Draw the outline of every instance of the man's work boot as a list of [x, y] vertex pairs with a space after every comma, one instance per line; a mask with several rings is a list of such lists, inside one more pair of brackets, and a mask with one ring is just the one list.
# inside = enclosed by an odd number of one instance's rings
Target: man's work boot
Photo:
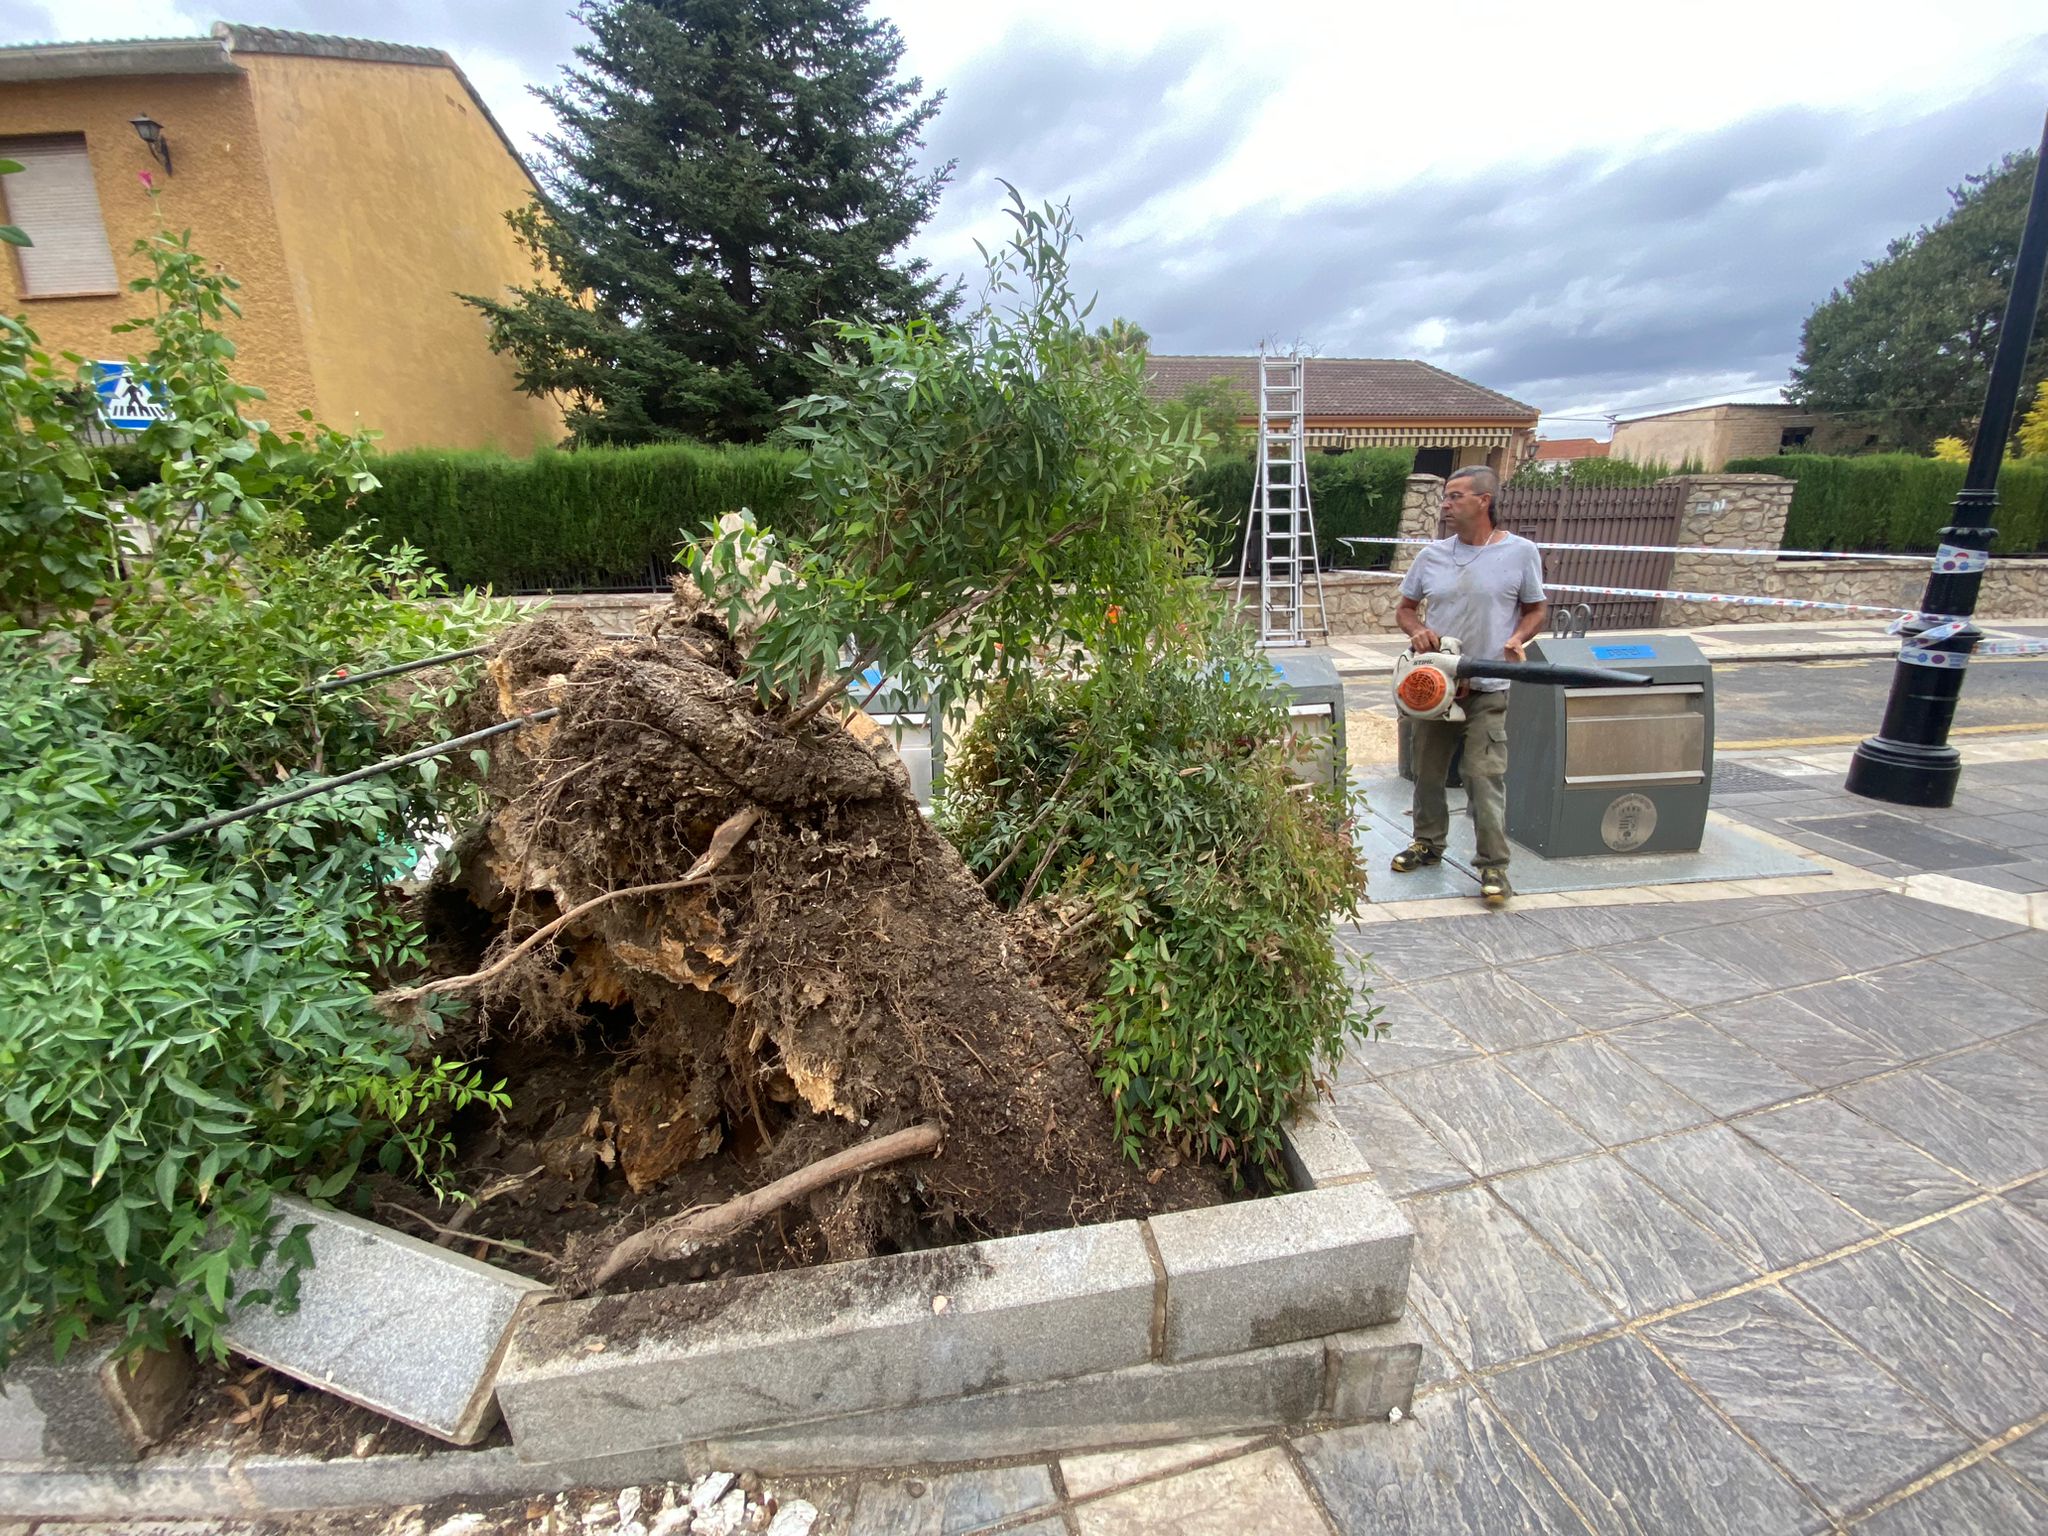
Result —
[[1497, 908], [1504, 906], [1513, 894], [1506, 872], [1498, 868], [1490, 868], [1481, 872], [1480, 894], [1484, 903], [1490, 907]]
[[1442, 863], [1442, 850], [1420, 841], [1416, 841], [1394, 856], [1389, 865], [1395, 873], [1406, 873]]

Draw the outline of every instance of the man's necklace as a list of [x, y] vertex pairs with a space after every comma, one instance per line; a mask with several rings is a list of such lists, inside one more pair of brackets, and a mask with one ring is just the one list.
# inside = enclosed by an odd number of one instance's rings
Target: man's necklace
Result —
[[1451, 555], [1454, 566], [1461, 569], [1467, 568], [1475, 562], [1479, 553], [1499, 540], [1502, 530], [1494, 530], [1486, 541], [1479, 545], [1473, 547], [1473, 554], [1467, 559], [1459, 561], [1454, 548]]

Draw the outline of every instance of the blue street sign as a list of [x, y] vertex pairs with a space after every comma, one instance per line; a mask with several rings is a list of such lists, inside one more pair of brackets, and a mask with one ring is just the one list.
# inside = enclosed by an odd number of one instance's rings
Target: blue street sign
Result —
[[101, 360], [94, 364], [94, 385], [99, 398], [99, 416], [104, 425], [120, 430], [141, 431], [158, 421], [171, 419], [170, 409], [156, 398], [148, 382], [134, 374], [127, 363]]

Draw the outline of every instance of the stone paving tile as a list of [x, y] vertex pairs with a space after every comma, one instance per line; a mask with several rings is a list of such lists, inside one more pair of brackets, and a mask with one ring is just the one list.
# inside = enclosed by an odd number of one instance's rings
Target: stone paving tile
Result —
[[1480, 1369], [1513, 1361], [1613, 1325], [1617, 1317], [1555, 1258], [1525, 1225], [1483, 1187], [1408, 1202], [1405, 1209], [1417, 1235], [1408, 1300], [1462, 1365]]
[[1711, 1117], [1708, 1111], [1679, 1094], [1604, 1041], [1588, 1038], [1513, 1053], [1498, 1058], [1504, 1067], [1597, 1141], [1610, 1146], [1697, 1125]]
[[2048, 1024], [2042, 1024], [2002, 1038], [1999, 1042], [2001, 1047], [2021, 1055], [2038, 1066], [2048, 1067]]
[[2002, 1202], [1992, 1201], [1955, 1214], [1905, 1235], [1902, 1242], [1975, 1290], [2005, 1314], [2048, 1336], [2048, 1228]]
[[1387, 1090], [1429, 1128], [1453, 1155], [1476, 1174], [1488, 1175], [1531, 1166], [1592, 1149], [1593, 1144], [1491, 1059], [1420, 1070], [1386, 1080]]
[[1812, 1086], [1780, 1069], [1766, 1058], [1691, 1015], [1682, 1014], [1612, 1032], [1606, 1040], [1675, 1088], [1719, 1116], [1735, 1115], [1806, 1094]]
[[1750, 1276], [1750, 1269], [1731, 1251], [1687, 1217], [1678, 1207], [1608, 1153], [1499, 1180], [1495, 1186], [1501, 1198], [1562, 1256], [1603, 1301], [1626, 1319], [1706, 1296]]
[[2006, 1192], [2003, 1198], [2016, 1208], [2048, 1226], [2048, 1176], [2019, 1186]]
[[2037, 1536], [2048, 1524], [2048, 1502], [1988, 1460], [1963, 1469], [1855, 1526], [1856, 1536]]
[[1862, 982], [1883, 991], [1893, 1012], [1906, 1019], [1948, 1015], [1980, 1038], [1994, 1038], [2036, 1025], [2048, 1018], [2048, 998], [2022, 1000], [1982, 979], [1969, 962], [1977, 950], [1960, 950], [1936, 960], [1917, 961], [1869, 974]]
[[1837, 1331], [1776, 1287], [1727, 1298], [1646, 1328], [1650, 1340], [1741, 1429], [1838, 1517], [1859, 1509], [1971, 1448], [1972, 1439], [1937, 1415], [1930, 1404], [1886, 1375]]
[[1831, 1196], [1725, 1126], [1713, 1126], [1622, 1149], [1617, 1155], [1718, 1237], [1753, 1269], [1763, 1273], [1799, 1263], [1875, 1235], [1877, 1229]]
[[1323, 1520], [1287, 1453], [1276, 1446], [1072, 1506], [1072, 1515], [1083, 1536], [1158, 1536], [1167, 1529], [1179, 1536], [1302, 1536], [1322, 1529]]
[[1656, 990], [1681, 1008], [1699, 1012], [1706, 1006], [1753, 996], [1769, 988], [1747, 973], [1679, 946], [1673, 939], [1659, 939], [1636, 944], [1607, 948], [1601, 955], [1628, 975]]
[[2025, 931], [2001, 920], [1946, 907], [1912, 897], [1887, 892], [1862, 895], [1836, 906], [1832, 913], [1894, 943], [1898, 959], [1937, 954]]
[[1468, 1386], [1419, 1402], [1409, 1423], [1359, 1426], [1303, 1438], [1296, 1443], [1314, 1485], [1339, 1528], [1347, 1536], [1581, 1536], [1586, 1528], [1513, 1438], [1496, 1412]]
[[1563, 954], [1576, 946], [1539, 920], [1536, 913], [1505, 911], [1445, 920], [1442, 925], [1450, 936], [1494, 966], [1512, 966], [1519, 977], [1522, 963]]
[[1469, 1181], [1472, 1171], [1442, 1146], [1428, 1129], [1380, 1086], [1365, 1085], [1340, 1089], [1334, 1111], [1339, 1122], [1351, 1136], [1387, 1194], [1396, 1199]]
[[1581, 1032], [1582, 1026], [1500, 971], [1484, 970], [1412, 985], [1407, 992], [1412, 999], [1436, 1012], [1467, 1038], [1488, 1051], [1559, 1040]]
[[2024, 1140], [2034, 1153], [2037, 1168], [2048, 1169], [2048, 1067], [2026, 1052], [2014, 1052], [2003, 1041], [1961, 1053], [1923, 1067], [1925, 1075], [1963, 1096]]
[[1798, 941], [1796, 935], [1811, 918], [1804, 912], [1769, 920], [1713, 926], [1673, 936], [1671, 942], [1699, 957], [1756, 979], [1752, 991], [1771, 991], [1841, 975], [1840, 962]]
[[1133, 1483], [1149, 1480], [1189, 1467], [1193, 1463], [1232, 1453], [1251, 1444], [1251, 1437], [1238, 1437], [1178, 1441], [1171, 1444], [1063, 1457], [1059, 1465], [1069, 1498], [1077, 1498]]
[[1881, 1365], [1952, 1418], [1980, 1436], [1996, 1435], [2037, 1415], [2048, 1400], [2048, 1341], [2010, 1320], [1931, 1261], [1894, 1243], [1843, 1258], [1785, 1282], [1785, 1288], [1870, 1354]]
[[1742, 1002], [1694, 1010], [1701, 1019], [1816, 1088], [1831, 1088], [1901, 1066], [1904, 1060], [1894, 1052], [1826, 1020], [1800, 1004], [1794, 994], [1779, 993]]
[[1679, 903], [1657, 903], [1653, 904], [1571, 907], [1546, 910], [1530, 914], [1539, 922], [1579, 949], [1593, 950], [1612, 945], [1624, 945], [1656, 938], [1691, 925], [1681, 914]]
[[1735, 1128], [1814, 1183], [1880, 1226], [1889, 1227], [1930, 1215], [1978, 1193], [1969, 1182], [1883, 1128], [1826, 1097], [1767, 1110], [1732, 1121]]
[[[1405, 991], [1396, 991], [1385, 1000], [1379, 1022], [1385, 1026], [1385, 1034], [1371, 1040], [1354, 1042], [1347, 1051], [1344, 1065], [1375, 1076], [1479, 1057], [1479, 1049], [1432, 1009], [1425, 1006]], [[1346, 1072], [1340, 1067], [1339, 1083], [1347, 1081]]]
[[1819, 1510], [1723, 1422], [1638, 1340], [1623, 1336], [1520, 1367], [1490, 1380], [1489, 1394], [1597, 1533], [1648, 1536], [1682, 1532], [1692, 1536], [1763, 1536], [1820, 1529], [1827, 1523]]
[[1969, 954], [1970, 967], [1974, 973], [2025, 1001], [2030, 1000], [2038, 1007], [2048, 1007], [2048, 932], [2031, 931], [1992, 941]]
[[872, 1482], [861, 1485], [847, 1536], [967, 1536], [1012, 1517], [1051, 1507], [1058, 1501], [1048, 1467], [1026, 1466]]
[[2037, 1430], [2008, 1446], [1998, 1453], [1996, 1459], [2030, 1486], [2038, 1494], [2048, 1498], [2048, 1428]]
[[1663, 1016], [1671, 1010], [1670, 1002], [1591, 955], [1573, 954], [1511, 967], [1514, 981], [1573, 1020], [1581, 1030], [1602, 1030]]
[[1882, 1125], [1956, 1171], [1990, 1185], [1999, 1185], [2043, 1170], [2042, 1149], [2026, 1128], [2013, 1126], [2001, 1116], [1985, 1110], [1969, 1093], [1961, 1092], [1922, 1069], [1913, 1069], [1838, 1090], [1837, 1097], [1846, 1105]]
[[1483, 967], [1484, 959], [1450, 935], [1437, 936], [1434, 931], [1440, 924], [1434, 921], [1426, 923], [1381, 922], [1355, 929], [1342, 936], [1344, 945], [1364, 961], [1367, 975], [1377, 970], [1400, 984], [1437, 978]]
[[1832, 961], [1831, 976], [1851, 975], [1916, 957], [1919, 951], [1902, 951], [1895, 941], [1847, 918], [1839, 905], [1815, 909], [1784, 921], [1785, 936]]
[[1809, 986], [1784, 994], [1791, 1002], [1833, 1025], [1866, 1039], [1897, 1062], [1907, 1062], [1981, 1042], [1983, 1034], [1963, 1023], [1957, 1012], [1929, 1011], [1925, 1003], [1929, 984], [1955, 983], [1961, 991], [1964, 979], [1933, 961], [1919, 961], [1910, 966]]

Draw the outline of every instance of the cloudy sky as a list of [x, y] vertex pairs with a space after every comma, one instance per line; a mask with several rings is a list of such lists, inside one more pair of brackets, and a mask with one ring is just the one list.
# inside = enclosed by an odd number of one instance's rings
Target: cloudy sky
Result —
[[[1953, 0], [1948, 6], [1811, 0], [1648, 6], [1476, 3], [1213, 4], [1206, 0], [875, 0], [904, 33], [909, 68], [949, 94], [928, 151], [959, 166], [939, 216], [916, 248], [946, 272], [975, 271], [974, 238], [999, 233], [1000, 176], [1034, 199], [1071, 199], [1085, 240], [1078, 272], [1102, 311], [1142, 323], [1161, 352], [1249, 353], [1263, 340], [1302, 345], [1323, 356], [1420, 356], [1540, 406], [1550, 435], [1607, 435], [1606, 417], [1717, 398], [1776, 398], [1810, 307], [1897, 234], [1939, 216], [1960, 177], [2039, 139], [2048, 102], [2048, 13], [2038, 0]], [[565, 0], [238, 0], [233, 20], [441, 46], [454, 55], [516, 138], [529, 141], [549, 124], [525, 86], [554, 79], [580, 36]], [[189, 0], [0, 0], [0, 41], [197, 34], [219, 14]]]

